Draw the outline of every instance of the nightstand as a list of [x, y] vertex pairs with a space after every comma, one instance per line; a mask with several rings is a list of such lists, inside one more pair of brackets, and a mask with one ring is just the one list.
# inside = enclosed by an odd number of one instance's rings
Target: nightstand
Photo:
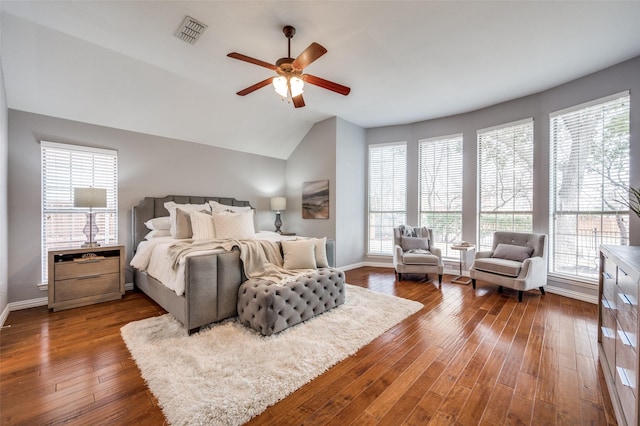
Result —
[[48, 307], [54, 311], [88, 305], [113, 300], [120, 299], [124, 293], [124, 268], [125, 258], [123, 245], [68, 249], [51, 249], [48, 253]]

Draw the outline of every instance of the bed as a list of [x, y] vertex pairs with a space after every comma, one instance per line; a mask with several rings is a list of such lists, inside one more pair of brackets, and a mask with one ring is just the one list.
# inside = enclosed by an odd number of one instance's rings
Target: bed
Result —
[[[205, 254], [188, 256], [185, 260], [184, 271], [184, 293], [180, 295], [144, 271], [134, 268], [134, 285], [142, 291], [182, 323], [190, 334], [196, 331], [202, 326], [237, 315], [238, 288], [246, 279], [243, 270], [239, 250], [235, 248], [229, 251], [221, 249], [210, 251]], [[247, 201], [240, 201], [234, 198], [221, 197], [182, 196], [169, 195], [164, 197], [146, 197], [132, 210], [133, 247], [136, 249], [150, 231], [144, 224], [152, 218], [170, 216], [164, 205], [167, 202], [172, 201], [178, 204], [201, 204], [213, 201], [229, 206], [245, 207], [251, 204]], [[333, 241], [328, 240], [326, 245], [329, 264], [334, 265], [334, 246]]]

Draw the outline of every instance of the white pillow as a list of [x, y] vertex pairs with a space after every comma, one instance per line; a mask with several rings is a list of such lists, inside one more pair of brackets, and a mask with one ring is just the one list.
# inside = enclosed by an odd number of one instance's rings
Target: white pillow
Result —
[[146, 234], [144, 238], [144, 239], [149, 240], [155, 238], [165, 237], [169, 237], [170, 236], [170, 232], [167, 228], [167, 230], [153, 230]]
[[315, 243], [312, 239], [305, 240], [281, 241], [284, 261], [284, 269], [316, 269], [315, 250]]
[[151, 230], [170, 230], [171, 224], [169, 215], [168, 216], [160, 217], [154, 218], [149, 220], [144, 223], [147, 228]]
[[211, 214], [197, 211], [191, 211], [189, 214], [190, 216], [192, 232], [194, 240], [211, 239], [216, 239], [215, 230], [213, 220]]
[[328, 268], [329, 264], [326, 249], [326, 237], [321, 238], [317, 238], [311, 239], [314, 241], [315, 249], [315, 258], [316, 264], [318, 268]]
[[226, 211], [221, 212], [214, 212], [212, 216], [214, 224], [216, 238], [221, 239], [255, 239], [255, 229], [253, 219], [253, 211], [248, 211], [240, 213], [234, 213]]
[[164, 207], [169, 211], [170, 215], [170, 227], [171, 235], [175, 238], [177, 234], [176, 223], [176, 209], [179, 208], [184, 211], [190, 212], [191, 211], [211, 211], [210, 207], [208, 203], [202, 204], [177, 204], [171, 201], [164, 203]]
[[211, 200], [210, 199], [209, 204], [212, 212], [217, 212], [228, 211], [236, 213], [251, 211], [251, 206], [231, 206], [227, 205]]

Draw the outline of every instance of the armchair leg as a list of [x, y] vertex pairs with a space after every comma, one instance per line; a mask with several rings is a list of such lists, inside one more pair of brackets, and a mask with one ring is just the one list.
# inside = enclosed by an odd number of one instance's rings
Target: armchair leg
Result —
[[439, 282], [438, 280], [439, 288], [443, 287], [442, 286], [442, 274], [439, 274], [438, 276]]
[[499, 294], [503, 293], [503, 286], [499, 286], [498, 291], [498, 293], [501, 293]]
[[400, 273], [396, 274], [398, 275], [398, 281], [402, 281], [402, 274]]
[[472, 279], [472, 288], [475, 289], [476, 289], [476, 279]]
[[521, 302], [522, 302], [523, 298], [523, 291], [518, 291], [518, 301]]
[[540, 290], [542, 295], [545, 295], [545, 291], [543, 287], [539, 287], [539, 291]]

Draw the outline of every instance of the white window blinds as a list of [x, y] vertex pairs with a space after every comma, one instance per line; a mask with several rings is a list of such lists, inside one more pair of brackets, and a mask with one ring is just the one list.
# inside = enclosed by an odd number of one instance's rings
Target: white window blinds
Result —
[[406, 222], [406, 142], [369, 145], [369, 213], [368, 252], [372, 254], [392, 254], [393, 244], [393, 228]]
[[434, 244], [442, 249], [444, 256], [455, 257], [459, 254], [450, 249], [451, 244], [462, 240], [462, 171], [463, 139], [462, 135], [453, 135], [444, 137], [419, 140], [419, 195], [420, 225], [433, 229], [434, 237]]
[[627, 207], [617, 200], [628, 200], [629, 170], [629, 124], [630, 108], [629, 93], [625, 92], [550, 114], [550, 138], [552, 157], [551, 197], [552, 227], [550, 272], [558, 274], [597, 280], [599, 257], [598, 252], [600, 244], [628, 245], [629, 212]]
[[83, 230], [87, 219], [88, 208], [74, 208], [74, 188], [79, 187], [105, 188], [107, 195], [107, 208], [93, 208], [96, 215], [96, 224], [100, 228], [96, 240], [101, 244], [117, 244], [118, 229], [117, 156], [117, 151], [63, 144], [41, 141], [42, 198], [42, 282], [47, 283], [47, 254], [49, 249], [58, 248], [80, 247], [86, 240]]
[[533, 119], [527, 119], [520, 121], [478, 131], [478, 187], [479, 223], [478, 232], [479, 250], [491, 248], [494, 231], [532, 232], [533, 190]]

